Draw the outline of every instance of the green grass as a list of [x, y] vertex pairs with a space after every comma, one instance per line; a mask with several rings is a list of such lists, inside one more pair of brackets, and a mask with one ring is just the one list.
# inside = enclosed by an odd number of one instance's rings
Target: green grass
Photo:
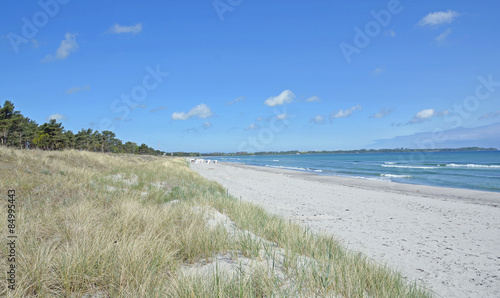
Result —
[[[15, 297], [38, 296], [82, 296], [86, 294], [114, 297], [255, 297], [284, 296], [389, 297], [431, 297], [432, 293], [410, 283], [397, 272], [377, 264], [360, 254], [347, 250], [331, 236], [317, 234], [268, 213], [260, 207], [226, 196], [225, 190], [218, 184], [207, 180], [190, 170], [184, 160], [146, 156], [114, 155], [75, 151], [52, 152], [38, 151], [21, 151], [0, 147], [0, 188], [3, 197], [1, 210], [7, 210], [7, 189], [16, 189], [16, 230], [19, 241], [17, 248], [17, 286], [15, 291], [7, 290], [5, 282], [0, 283], [0, 296], [9, 294]], [[221, 225], [214, 228], [207, 224], [208, 213], [199, 211], [196, 206], [209, 206], [226, 215], [234, 222], [236, 233], [227, 230]], [[186, 268], [195, 268], [216, 262], [209, 276], [201, 274], [185, 275]], [[4, 275], [7, 267], [7, 247], [3, 244], [0, 248], [0, 267]], [[219, 264], [216, 260], [220, 255], [230, 255], [231, 259]], [[3, 227], [1, 238], [7, 240], [7, 230]], [[227, 264], [234, 265], [235, 271], [226, 271]]]

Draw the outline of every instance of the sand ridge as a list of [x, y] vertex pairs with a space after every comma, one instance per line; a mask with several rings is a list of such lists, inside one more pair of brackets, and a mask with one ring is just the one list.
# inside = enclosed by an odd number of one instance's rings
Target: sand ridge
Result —
[[270, 212], [301, 223], [314, 230], [334, 235], [340, 239], [350, 248], [362, 252], [378, 262], [399, 270], [410, 279], [415, 279], [424, 286], [445, 297], [500, 297], [500, 207], [500, 194], [496, 193], [424, 186], [317, 175], [303, 172], [225, 163], [215, 165], [199, 164], [191, 165], [192, 169], [209, 179], [217, 181], [227, 188], [232, 195], [263, 206]]

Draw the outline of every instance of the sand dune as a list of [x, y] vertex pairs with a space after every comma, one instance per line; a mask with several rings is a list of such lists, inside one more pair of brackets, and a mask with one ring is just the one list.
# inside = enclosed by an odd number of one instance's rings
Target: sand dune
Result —
[[352, 249], [359, 251], [379, 262], [399, 270], [409, 278], [445, 297], [500, 297], [500, 194], [496, 193], [422, 186], [317, 175], [302, 172], [224, 163], [214, 165], [197, 164], [190, 167], [206, 178], [217, 181], [227, 188], [232, 195], [261, 205], [271, 212], [301, 223], [313, 229], [334, 235]]

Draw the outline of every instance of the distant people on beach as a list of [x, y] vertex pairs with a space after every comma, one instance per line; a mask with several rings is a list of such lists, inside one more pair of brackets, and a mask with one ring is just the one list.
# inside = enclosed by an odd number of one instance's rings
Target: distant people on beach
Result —
[[214, 164], [217, 164], [218, 162], [217, 160], [213, 160], [199, 159], [190, 158], [186, 158], [187, 161], [191, 163], [200, 164], [198, 163], [212, 164], [210, 163]]

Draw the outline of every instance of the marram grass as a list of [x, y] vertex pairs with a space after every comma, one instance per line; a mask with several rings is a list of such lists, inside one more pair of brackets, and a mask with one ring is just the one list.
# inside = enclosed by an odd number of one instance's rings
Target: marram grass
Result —
[[[16, 231], [18, 238], [16, 250], [16, 289], [7, 289], [6, 274], [8, 249], [6, 245], [0, 246], [0, 266], [3, 276], [0, 286], [0, 296], [28, 297], [240, 297], [431, 297], [432, 293], [407, 281], [399, 273], [371, 261], [362, 255], [348, 251], [332, 237], [315, 234], [298, 225], [269, 214], [263, 208], [227, 196], [224, 189], [217, 183], [207, 180], [190, 170], [185, 160], [145, 156], [119, 155], [74, 151], [51, 152], [34, 150], [24, 151], [0, 147], [0, 188], [2, 199], [0, 221], [6, 222], [7, 189], [16, 189]], [[240, 231], [234, 236], [222, 226], [210, 227], [206, 221], [206, 216], [194, 206], [211, 206], [231, 219]], [[239, 264], [233, 273], [224, 271], [224, 264], [219, 264], [216, 257], [229, 256], [231, 264]], [[211, 275], [185, 274], [187, 268], [203, 268], [213, 263]], [[0, 228], [3, 243], [7, 238], [7, 226]]]

